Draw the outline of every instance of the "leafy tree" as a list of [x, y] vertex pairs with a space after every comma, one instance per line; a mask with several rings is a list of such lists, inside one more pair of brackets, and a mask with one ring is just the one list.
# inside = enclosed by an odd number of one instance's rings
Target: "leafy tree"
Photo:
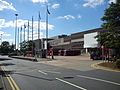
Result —
[[101, 19], [102, 19], [103, 23], [102, 25], [103, 29], [108, 30], [107, 32], [101, 33], [101, 34], [97, 36], [98, 40], [99, 41], [101, 45], [103, 45], [108, 48], [112, 48], [116, 50], [116, 55], [119, 56], [120, 56], [119, 54], [120, 52], [120, 0], [118, 0], [117, 3], [111, 3], [109, 7], [109, 8], [106, 9], [104, 15]]
[[33, 43], [31, 39], [30, 41], [26, 41], [28, 42], [24, 41], [20, 44], [21, 48], [20, 46], [21, 53], [22, 51], [25, 55], [26, 51], [32, 51], [32, 44], [33, 46], [33, 51], [35, 47], [35, 43], [34, 42]]
[[1, 45], [0, 50], [2, 54], [8, 54], [10, 51], [10, 46], [8, 41], [3, 41]]

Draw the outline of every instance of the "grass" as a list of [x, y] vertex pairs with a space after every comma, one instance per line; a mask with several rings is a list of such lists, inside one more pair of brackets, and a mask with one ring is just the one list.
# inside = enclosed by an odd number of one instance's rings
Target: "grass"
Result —
[[114, 62], [102, 62], [104, 63], [100, 63], [99, 65], [113, 70], [116, 70], [120, 71], [120, 68], [118, 68], [116, 67], [116, 63]]

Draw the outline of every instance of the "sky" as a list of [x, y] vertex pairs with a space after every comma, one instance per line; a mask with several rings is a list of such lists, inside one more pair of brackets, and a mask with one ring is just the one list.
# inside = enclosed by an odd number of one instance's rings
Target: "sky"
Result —
[[33, 27], [34, 31], [33, 33], [34, 39], [37, 39], [38, 35], [38, 21], [39, 11], [40, 13], [40, 18], [41, 16], [40, 25], [40, 38], [44, 38], [46, 35], [46, 5], [48, 5], [48, 9], [50, 13], [48, 16], [48, 26], [49, 32], [48, 36], [51, 37], [63, 34], [71, 35], [70, 34], [88, 30], [98, 28], [100, 28], [102, 23], [101, 18], [104, 14], [104, 10], [110, 6], [108, 5], [112, 2], [116, 3], [116, 0], [0, 0], [0, 39], [3, 41], [9, 41], [10, 43], [14, 43], [15, 41], [15, 27], [16, 19], [15, 15], [16, 13], [18, 14], [17, 21], [17, 26], [19, 30], [22, 26], [23, 29], [24, 25], [26, 25], [25, 32], [26, 36], [25, 38], [27, 41], [27, 25], [29, 20], [30, 28], [30, 32], [29, 39], [31, 39], [31, 35], [32, 17], [33, 16], [34, 23]]

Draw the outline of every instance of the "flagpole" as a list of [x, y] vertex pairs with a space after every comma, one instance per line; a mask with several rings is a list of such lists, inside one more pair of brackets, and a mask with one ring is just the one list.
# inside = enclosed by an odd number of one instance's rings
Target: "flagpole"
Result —
[[46, 55], [47, 57], [48, 50], [47, 50], [48, 38], [48, 16], [49, 12], [48, 9], [48, 5], [46, 5]]
[[28, 34], [27, 37], [28, 35], [27, 39], [29, 42], [29, 19], [28, 22]]
[[39, 11], [38, 23], [38, 39], [40, 39], [40, 24], [41, 16], [40, 18], [40, 13]]
[[18, 29], [18, 47], [17, 45], [19, 51], [19, 27]]
[[25, 29], [26, 27], [24, 23], [24, 25], [24, 43], [25, 41]]
[[21, 50], [22, 40], [22, 27], [21, 25], [20, 36], [20, 48]]
[[40, 55], [40, 24], [41, 16], [40, 18], [40, 13], [39, 11], [38, 20], [38, 48], [39, 50], [38, 51]]
[[33, 43], [33, 15], [32, 18], [32, 57], [33, 55], [33, 50], [34, 52]]

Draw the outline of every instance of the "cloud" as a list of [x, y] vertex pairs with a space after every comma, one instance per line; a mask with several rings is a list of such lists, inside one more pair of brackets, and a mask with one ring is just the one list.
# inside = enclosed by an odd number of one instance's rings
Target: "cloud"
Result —
[[71, 19], [75, 19], [75, 17], [71, 15], [67, 15], [63, 16], [60, 16], [56, 18], [59, 19], [64, 19], [68, 20]]
[[109, 0], [109, 3], [113, 3], [111, 2], [115, 3], [118, 1], [116, 0]]
[[[7, 28], [12, 27], [10, 28], [15, 28], [15, 25], [16, 21], [5, 21], [5, 19], [0, 19], [0, 29]], [[24, 24], [25, 24], [27, 28], [28, 20], [18, 19], [17, 21], [17, 25], [20, 29], [21, 25], [23, 28]], [[46, 30], [46, 22], [41, 22], [40, 29], [42, 30]], [[34, 25], [33, 26], [36, 31], [38, 28], [38, 21], [34, 21]], [[54, 25], [48, 24], [48, 28], [49, 30], [53, 30], [54, 29]], [[32, 26], [32, 21], [29, 21], [30, 25], [30, 29]]]
[[43, 4], [48, 3], [48, 0], [32, 0], [33, 3], [39, 3]]
[[9, 9], [15, 11], [16, 11], [16, 10], [12, 4], [13, 3], [9, 3], [3, 0], [0, 0], [0, 11], [3, 11], [5, 9]]
[[80, 15], [78, 15], [77, 18], [80, 19], [83, 17]]
[[85, 7], [92, 7], [93, 8], [104, 3], [104, 0], [83, 0], [87, 2], [82, 5]]
[[52, 7], [54, 9], [56, 9], [60, 7], [60, 4], [53, 4]]
[[[7, 33], [7, 32], [0, 31], [0, 35], [2, 35], [2, 37], [8, 37], [12, 35]], [[1, 37], [1, 36], [0, 37]]]

